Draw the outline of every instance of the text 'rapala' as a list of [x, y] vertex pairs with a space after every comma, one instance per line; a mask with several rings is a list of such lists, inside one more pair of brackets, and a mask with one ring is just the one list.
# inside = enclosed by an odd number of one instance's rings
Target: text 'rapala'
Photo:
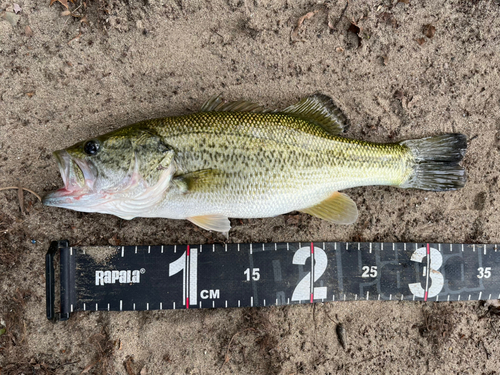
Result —
[[140, 270], [126, 270], [100, 271], [96, 271], [95, 276], [95, 285], [101, 285], [118, 283], [122, 284], [129, 283], [140, 283], [140, 274], [144, 272], [144, 268]]

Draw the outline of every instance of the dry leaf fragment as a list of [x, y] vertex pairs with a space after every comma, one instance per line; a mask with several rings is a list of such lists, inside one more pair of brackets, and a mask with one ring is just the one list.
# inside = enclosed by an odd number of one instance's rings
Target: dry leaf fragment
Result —
[[71, 11], [67, 10], [63, 11], [59, 14], [62, 16], [62, 17], [71, 15]]
[[52, 6], [55, 2], [59, 2], [61, 4], [67, 9], [69, 9], [68, 2], [67, 0], [51, 0], [49, 6]]
[[420, 38], [416, 39], [416, 40], [419, 45], [423, 45], [426, 41], [425, 38]]
[[429, 38], [433, 38], [434, 35], [436, 30], [434, 26], [430, 24], [428, 24], [423, 26], [423, 31], [422, 29], [423, 34]]
[[29, 92], [25, 94], [30, 98], [34, 96], [35, 94], [35, 92]]
[[132, 357], [131, 356], [127, 356], [127, 358], [125, 362], [124, 361], [124, 366], [128, 375], [134, 375], [133, 367], [132, 366], [134, 362]]
[[13, 5], [13, 9], [16, 14], [20, 13], [22, 10], [22, 8], [18, 5], [20, 4], [14, 3]]
[[33, 32], [31, 28], [29, 27], [31, 26], [26, 26], [25, 29], [25, 35], [29, 37], [32, 37], [33, 36]]
[[409, 4], [410, 2], [410, 0], [398, 0], [398, 4], [399, 3]]
[[298, 29], [303, 23], [306, 19], [308, 20], [312, 18], [318, 11], [311, 11], [313, 12], [309, 12], [303, 16], [299, 18], [297, 26]]
[[296, 41], [300, 29], [302, 25], [306, 19], [308, 20], [312, 18], [318, 11], [316, 10], [317, 11], [312, 11], [307, 13], [301, 17], [298, 20], [296, 29], [293, 31], [292, 36], [292, 41]]

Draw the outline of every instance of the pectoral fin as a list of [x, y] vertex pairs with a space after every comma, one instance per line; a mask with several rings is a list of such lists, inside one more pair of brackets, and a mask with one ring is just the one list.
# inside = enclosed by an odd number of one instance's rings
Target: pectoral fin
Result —
[[230, 228], [231, 228], [229, 219], [226, 216], [214, 214], [216, 215], [210, 215], [196, 216], [188, 218], [187, 219], [196, 225], [202, 228], [207, 230], [221, 232], [225, 233], [229, 232]]
[[358, 216], [358, 211], [355, 202], [345, 194], [336, 192], [334, 194], [319, 204], [300, 211], [308, 214], [336, 224], [351, 224], [355, 222]]
[[182, 193], [186, 193], [196, 191], [200, 191], [213, 190], [214, 186], [218, 186], [223, 183], [224, 177], [224, 172], [214, 169], [206, 169], [188, 173], [174, 177], [173, 182], [179, 189]]

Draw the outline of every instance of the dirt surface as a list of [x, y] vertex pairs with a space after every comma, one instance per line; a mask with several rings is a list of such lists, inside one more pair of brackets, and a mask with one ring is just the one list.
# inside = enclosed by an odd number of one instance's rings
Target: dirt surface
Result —
[[[43, 195], [63, 184], [51, 152], [92, 136], [142, 119], [194, 112], [210, 97], [222, 93], [226, 99], [244, 98], [260, 102], [268, 108], [282, 108], [313, 92], [321, 92], [334, 97], [352, 123], [347, 136], [381, 143], [448, 132], [463, 132], [471, 141], [463, 164], [469, 173], [466, 188], [455, 192], [435, 193], [378, 187], [352, 189], [349, 193], [361, 209], [358, 223], [345, 227], [331, 225], [306, 215], [286, 215], [270, 219], [233, 220], [229, 242], [314, 241], [421, 241], [483, 243], [500, 243], [499, 193], [500, 153], [500, 5], [498, 1], [327, 1], [323, 2], [252, 0], [203, 1], [95, 0], [67, 5], [76, 17], [65, 15], [65, 0], [49, 5], [48, 1], [18, 0], [19, 9], [10, 1], [0, 2], [0, 98], [0, 187], [23, 185]], [[206, 232], [185, 221], [141, 219], [126, 221], [110, 216], [43, 207], [31, 193], [24, 194], [24, 213], [19, 210], [18, 190], [0, 191], [0, 374], [10, 374], [320, 374], [395, 373], [408, 374], [499, 374], [499, 317], [481, 302], [460, 303], [354, 302], [272, 308], [126, 313], [76, 313], [65, 323], [54, 324], [45, 320], [44, 255], [51, 240], [64, 238], [81, 245], [204, 243], [225, 240], [222, 235]], [[337, 322], [343, 323], [347, 338], [345, 350], [336, 338]], [[15, 24], [12, 15], [17, 9], [19, 18]]]

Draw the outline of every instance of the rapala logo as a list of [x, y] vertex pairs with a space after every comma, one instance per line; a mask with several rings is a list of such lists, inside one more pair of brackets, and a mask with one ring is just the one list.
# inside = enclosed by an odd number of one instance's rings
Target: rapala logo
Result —
[[113, 284], [117, 282], [121, 284], [132, 283], [140, 283], [140, 275], [145, 273], [145, 269], [143, 268], [139, 270], [126, 270], [100, 271], [96, 271], [95, 278], [95, 285]]

